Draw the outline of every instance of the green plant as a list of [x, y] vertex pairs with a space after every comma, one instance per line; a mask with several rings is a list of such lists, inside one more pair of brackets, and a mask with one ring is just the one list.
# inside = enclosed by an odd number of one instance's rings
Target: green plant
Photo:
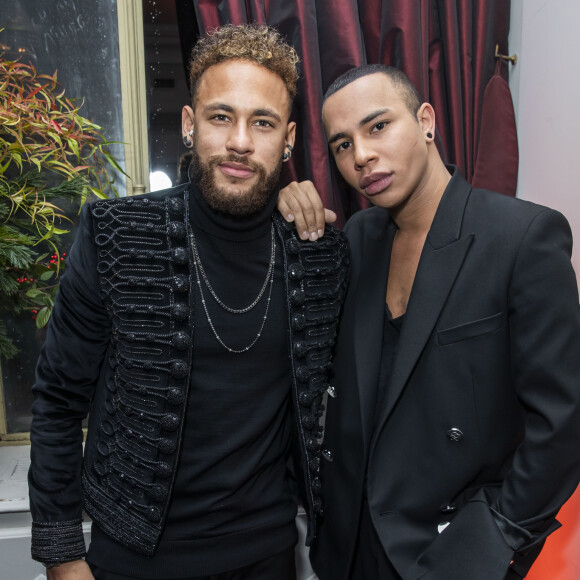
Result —
[[40, 75], [31, 64], [5, 60], [0, 54], [0, 294], [2, 298], [0, 308], [0, 355], [8, 358], [18, 352], [5, 331], [4, 316], [29, 310], [39, 329], [48, 323], [59, 280], [64, 268], [64, 256], [60, 252], [62, 235], [68, 233], [67, 225], [71, 208], [80, 208], [89, 196], [103, 198], [118, 194], [108, 171], [112, 167], [123, 173], [109, 150], [110, 143], [101, 134], [101, 128], [79, 114], [80, 107], [67, 98], [57, 81], [57, 75]]

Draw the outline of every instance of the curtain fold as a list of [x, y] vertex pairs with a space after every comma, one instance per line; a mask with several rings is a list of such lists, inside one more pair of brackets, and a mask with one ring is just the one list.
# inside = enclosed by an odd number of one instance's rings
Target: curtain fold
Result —
[[[432, 103], [437, 115], [436, 143], [445, 161], [457, 164], [468, 180], [473, 180], [477, 168], [477, 184], [513, 195], [514, 181], [517, 177], [517, 141], [514, 117], [513, 126], [498, 125], [496, 139], [481, 139], [481, 122], [485, 99], [491, 100], [486, 110], [493, 109], [499, 100], [508, 120], [511, 101], [509, 90], [485, 91], [494, 74], [507, 82], [508, 66], [500, 67], [495, 74], [495, 45], [499, 44], [500, 52], [507, 53], [510, 9], [510, 2], [505, 0], [297, 0], [290, 2], [279, 0], [180, 0], [194, 5], [201, 33], [227, 23], [239, 24], [251, 22], [267, 23], [276, 27], [296, 49], [301, 59], [301, 77], [292, 117], [297, 123], [297, 141], [292, 161], [284, 165], [283, 185], [292, 180], [310, 179], [316, 184], [326, 206], [336, 210], [340, 226], [356, 211], [368, 205], [366, 201], [350, 192], [329, 157], [320, 114], [323, 94], [334, 79], [349, 68], [362, 64], [384, 63], [400, 67], [418, 88], [421, 98]], [[490, 147], [498, 148], [506, 161], [500, 168], [489, 167]], [[502, 140], [503, 130], [511, 137]], [[477, 166], [477, 159], [485, 160]]]

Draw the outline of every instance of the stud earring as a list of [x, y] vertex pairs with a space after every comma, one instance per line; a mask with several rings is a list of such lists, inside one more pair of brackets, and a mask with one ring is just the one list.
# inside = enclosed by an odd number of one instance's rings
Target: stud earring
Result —
[[286, 161], [291, 158], [292, 153], [293, 149], [292, 145], [288, 144], [287, 143], [286, 147], [289, 151], [284, 153], [282, 157], [283, 160]]
[[193, 129], [191, 129], [188, 133], [188, 135], [183, 136], [183, 141], [184, 145], [188, 148], [191, 148], [193, 144], [190, 138], [193, 134]]

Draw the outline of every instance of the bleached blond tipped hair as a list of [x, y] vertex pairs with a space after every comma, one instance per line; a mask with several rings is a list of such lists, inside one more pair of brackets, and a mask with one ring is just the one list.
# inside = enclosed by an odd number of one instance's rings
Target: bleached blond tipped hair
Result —
[[195, 104], [197, 90], [201, 77], [206, 70], [212, 66], [233, 59], [240, 59], [257, 63], [278, 75], [283, 81], [292, 101], [295, 96], [297, 80], [299, 76], [298, 69], [299, 58], [294, 48], [289, 45], [275, 28], [266, 25], [252, 24], [243, 25], [226, 25], [208, 32], [206, 36], [200, 39], [193, 48], [191, 56], [189, 72], [190, 87], [193, 103]]

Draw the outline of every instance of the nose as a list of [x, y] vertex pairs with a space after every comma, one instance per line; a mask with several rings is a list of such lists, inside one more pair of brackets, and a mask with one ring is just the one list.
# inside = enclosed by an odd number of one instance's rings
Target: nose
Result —
[[354, 154], [354, 159], [355, 169], [359, 171], [370, 163], [376, 160], [376, 153], [372, 147], [363, 142], [358, 142], [360, 143], [353, 144]]
[[249, 131], [247, 126], [243, 123], [235, 123], [229, 131], [226, 147], [228, 151], [240, 155], [246, 155], [251, 153], [254, 151], [254, 147], [250, 131]]

